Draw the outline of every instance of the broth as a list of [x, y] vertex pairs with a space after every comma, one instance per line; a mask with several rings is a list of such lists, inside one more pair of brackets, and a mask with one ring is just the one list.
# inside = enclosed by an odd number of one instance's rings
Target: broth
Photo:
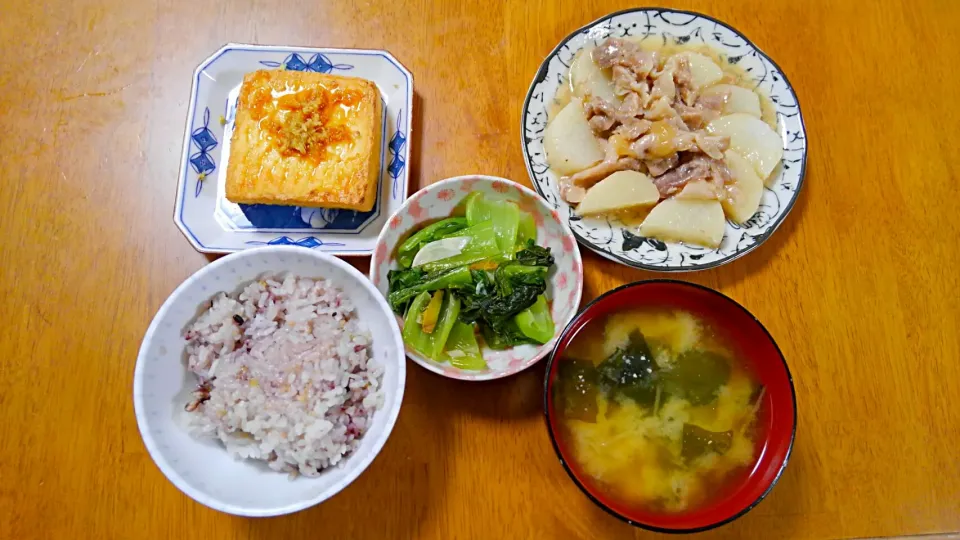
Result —
[[680, 513], [696, 509], [727, 493], [758, 459], [756, 441], [760, 439], [755, 421], [764, 390], [717, 326], [689, 312], [670, 308], [646, 308], [617, 313], [591, 322], [575, 336], [560, 359], [553, 389], [554, 409], [558, 423], [557, 436], [581, 474], [602, 493], [621, 504], [657, 512]]

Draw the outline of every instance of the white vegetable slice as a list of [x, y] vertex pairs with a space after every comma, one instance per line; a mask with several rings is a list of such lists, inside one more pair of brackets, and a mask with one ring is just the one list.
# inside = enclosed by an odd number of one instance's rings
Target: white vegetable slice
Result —
[[710, 58], [702, 54], [694, 52], [685, 52], [680, 54], [687, 59], [690, 69], [692, 82], [694, 89], [699, 89], [714, 84], [723, 78], [723, 73], [720, 67]]
[[725, 186], [726, 195], [721, 201], [724, 211], [729, 219], [737, 223], [743, 223], [752, 217], [759, 207], [763, 189], [763, 183], [756, 173], [752, 165], [743, 157], [732, 150], [724, 152], [724, 162], [734, 179], [732, 183]]
[[460, 255], [471, 239], [470, 237], [463, 236], [459, 237], [451, 237], [438, 240], [429, 243], [423, 246], [417, 253], [411, 265], [414, 267], [437, 261], [455, 256]]
[[657, 238], [667, 241], [676, 241], [700, 245], [712, 248], [718, 248], [724, 235], [725, 223], [723, 210], [719, 201], [671, 198], [663, 201], [653, 209], [640, 226], [640, 235]]
[[585, 169], [601, 161], [604, 157], [604, 153], [600, 143], [594, 135], [585, 117], [581, 100], [573, 98], [556, 116], [547, 126], [544, 135], [544, 147], [548, 165], [559, 175], [570, 175]]
[[652, 206], [660, 200], [659, 191], [647, 175], [634, 171], [618, 171], [608, 176], [588, 190], [582, 201], [577, 208], [577, 213], [583, 215], [592, 215], [633, 209], [639, 207]]
[[593, 48], [586, 48], [578, 52], [571, 65], [569, 75], [571, 87], [573, 94], [585, 100], [590, 96], [601, 98], [615, 104], [621, 100], [616, 96], [610, 74], [601, 69], [592, 58]]
[[779, 135], [763, 121], [750, 115], [742, 113], [737, 113], [712, 120], [706, 129], [711, 135], [730, 137], [730, 148], [742, 156], [752, 164], [761, 179], [768, 178], [783, 156], [783, 142]]
[[761, 112], [760, 99], [757, 93], [746, 88], [734, 85], [726, 84], [718, 84], [706, 89], [700, 94], [703, 96], [712, 96], [726, 93], [727, 97], [722, 112], [726, 114], [742, 113], [761, 118]]

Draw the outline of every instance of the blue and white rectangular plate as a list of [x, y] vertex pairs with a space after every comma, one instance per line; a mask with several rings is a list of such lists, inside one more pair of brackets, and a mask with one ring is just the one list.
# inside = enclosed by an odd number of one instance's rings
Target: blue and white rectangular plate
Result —
[[[263, 245], [299, 245], [338, 255], [366, 255], [372, 253], [379, 233], [388, 218], [407, 199], [410, 128], [412, 116], [413, 78], [409, 71], [386, 51], [228, 44], [203, 61], [195, 71], [184, 142], [174, 221], [197, 251], [211, 253], [227, 253]], [[360, 77], [375, 82], [381, 93], [384, 112], [378, 198], [371, 212], [274, 205], [237, 205], [224, 198], [225, 175], [239, 89], [245, 74], [261, 69], [281, 69]]]

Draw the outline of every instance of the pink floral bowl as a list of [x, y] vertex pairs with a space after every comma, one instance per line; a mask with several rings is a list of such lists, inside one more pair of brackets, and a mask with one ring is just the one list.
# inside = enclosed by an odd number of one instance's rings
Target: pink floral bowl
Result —
[[[568, 227], [553, 210], [533, 191], [521, 185], [502, 178], [479, 175], [469, 175], [446, 179], [420, 190], [407, 200], [390, 218], [378, 237], [370, 269], [370, 278], [377, 289], [386, 297], [388, 290], [388, 271], [400, 268], [395, 257], [395, 248], [411, 233], [428, 223], [451, 216], [456, 206], [471, 192], [478, 191], [489, 197], [515, 201], [523, 211], [532, 214], [537, 226], [537, 244], [550, 248], [555, 259], [555, 266], [549, 274], [546, 296], [550, 304], [556, 332], [549, 342], [541, 346], [523, 345], [500, 351], [483, 347], [482, 353], [488, 367], [478, 371], [464, 370], [428, 359], [407, 348], [406, 355], [428, 370], [450, 378], [472, 381], [492, 380], [515, 374], [533, 365], [550, 353], [562, 331], [578, 311], [581, 298], [583, 280], [582, 259], [575, 239]], [[397, 316], [398, 322], [402, 327], [403, 320]]]

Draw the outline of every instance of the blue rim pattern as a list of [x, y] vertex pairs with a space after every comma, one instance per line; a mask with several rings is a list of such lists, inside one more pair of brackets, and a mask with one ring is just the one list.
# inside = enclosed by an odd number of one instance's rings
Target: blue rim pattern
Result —
[[269, 241], [247, 241], [246, 243], [250, 245], [288, 245], [312, 248], [323, 246], [343, 246], [343, 243], [331, 242], [325, 242], [313, 236], [309, 236], [298, 240], [294, 240], [286, 236], [281, 236], [277, 238]]
[[191, 134], [191, 143], [196, 145], [200, 150], [190, 156], [189, 161], [197, 174], [194, 197], [199, 197], [203, 186], [203, 182], [216, 168], [216, 162], [208, 153], [218, 146], [218, 141], [215, 136], [209, 128], [210, 112], [209, 107], [205, 107], [202, 127], [195, 129]]

